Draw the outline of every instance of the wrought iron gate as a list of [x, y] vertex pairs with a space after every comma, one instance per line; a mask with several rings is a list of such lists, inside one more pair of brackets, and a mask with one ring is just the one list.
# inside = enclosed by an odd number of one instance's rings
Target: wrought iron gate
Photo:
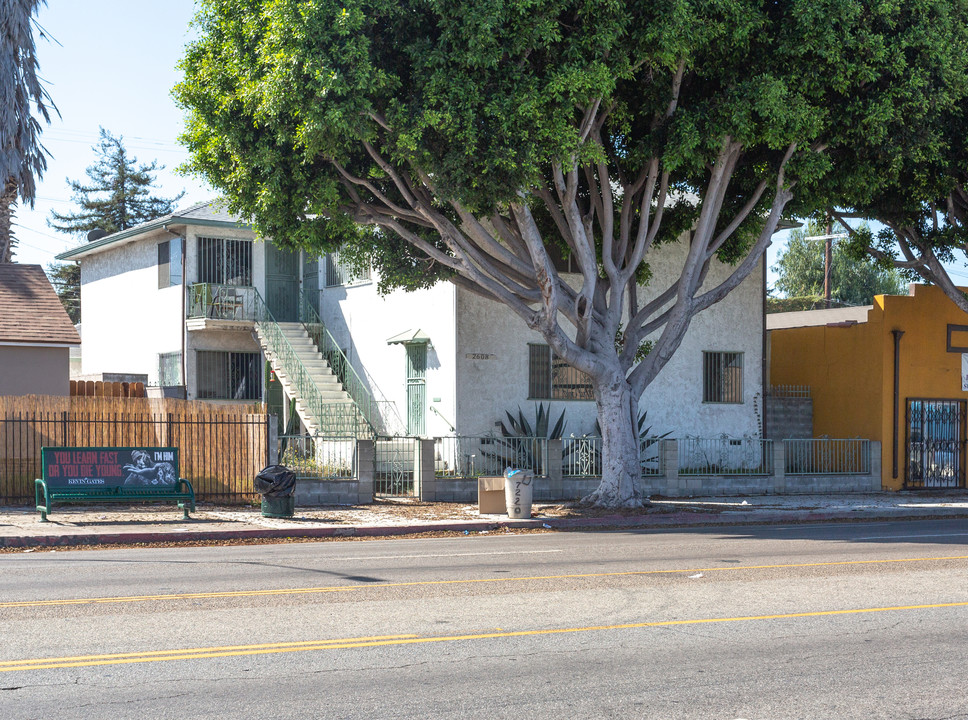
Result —
[[410, 437], [380, 437], [375, 439], [374, 448], [375, 467], [374, 472], [374, 494], [379, 497], [412, 498], [419, 497], [419, 481], [417, 475], [417, 456], [420, 448], [419, 439]]
[[954, 400], [909, 399], [907, 405], [907, 442], [905, 488], [955, 488], [964, 486], [965, 418], [966, 401]]

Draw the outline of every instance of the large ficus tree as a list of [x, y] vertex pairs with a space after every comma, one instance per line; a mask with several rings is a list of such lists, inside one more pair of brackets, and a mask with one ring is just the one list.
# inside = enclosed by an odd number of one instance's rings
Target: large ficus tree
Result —
[[[443, 279], [506, 306], [545, 338], [555, 353], [592, 379], [603, 438], [603, 483], [588, 500], [613, 507], [641, 504], [635, 422], [638, 398], [672, 357], [696, 314], [724, 298], [755, 269], [783, 213], [803, 213], [830, 197], [818, 192], [827, 177], [878, 184], [881, 168], [831, 162], [829, 150], [846, 143], [882, 142], [889, 126], [917, 123], [917, 108], [932, 92], [931, 83], [913, 82], [901, 47], [917, 45], [943, 75], [949, 4], [944, 2], [689, 0], [203, 0], [198, 18], [199, 38], [188, 47], [175, 95], [188, 114], [189, 167], [222, 191], [229, 205], [275, 241], [316, 250], [338, 246], [367, 253], [380, 266], [386, 284], [414, 288]], [[661, 244], [684, 243], [682, 272], [676, 277], [650, 277], [649, 257]], [[580, 273], [564, 278], [553, 260], [568, 255]], [[711, 282], [710, 267], [725, 261], [731, 270]], [[905, 99], [906, 116], [892, 103]]]
[[[939, 286], [963, 311], [968, 312], [968, 298], [948, 270], [952, 267], [968, 267], [968, 71], [968, 23], [962, 23], [946, 48], [950, 70], [937, 80], [930, 80], [935, 88], [934, 101], [928, 105], [920, 123], [905, 133], [898, 133], [887, 148], [856, 147], [844, 149], [845, 162], [890, 164], [896, 169], [889, 174], [894, 181], [869, 189], [853, 187], [832, 195], [827, 213], [839, 219], [851, 236], [849, 245], [854, 254], [872, 257], [885, 266], [901, 270], [907, 277]], [[876, 231], [856, 224], [855, 219], [875, 221], [882, 226]], [[960, 0], [955, 4], [964, 9], [965, 3]]]

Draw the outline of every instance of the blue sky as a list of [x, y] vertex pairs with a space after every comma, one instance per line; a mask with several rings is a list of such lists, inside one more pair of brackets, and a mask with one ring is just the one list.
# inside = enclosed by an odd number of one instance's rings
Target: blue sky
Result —
[[[83, 3], [50, 0], [37, 19], [54, 40], [37, 42], [42, 76], [47, 80], [50, 93], [61, 114], [43, 132], [43, 142], [52, 155], [47, 172], [39, 183], [35, 207], [19, 206], [17, 214], [18, 262], [48, 265], [55, 255], [78, 244], [81, 239], [54, 231], [46, 224], [52, 209], [62, 212], [72, 209], [67, 178], [84, 180], [85, 169], [94, 161], [93, 145], [97, 142], [99, 125], [124, 138], [127, 149], [141, 162], [156, 160], [167, 167], [158, 173], [156, 187], [166, 197], [185, 191], [181, 207], [212, 198], [215, 193], [196, 178], [179, 176], [173, 171], [188, 155], [176, 140], [183, 127], [183, 116], [169, 93], [179, 79], [176, 66], [191, 35], [190, 23], [194, 14], [194, 0], [168, 0], [160, 4], [120, 0], [89, 0]], [[787, 233], [779, 234], [767, 254], [768, 268], [773, 265]]]
[[94, 160], [93, 146], [98, 140], [99, 125], [124, 138], [127, 149], [141, 162], [156, 160], [167, 168], [157, 174], [157, 186], [161, 195], [170, 196], [185, 190], [182, 206], [211, 198], [214, 192], [197, 180], [176, 175], [172, 170], [188, 156], [175, 140], [183, 127], [182, 115], [169, 94], [179, 77], [175, 67], [190, 36], [189, 24], [194, 14], [194, 0], [166, 0], [163, 4], [120, 0], [89, 0], [85, 2], [51, 1], [41, 10], [37, 20], [56, 42], [38, 39], [39, 70], [61, 115], [43, 130], [42, 142], [54, 157], [48, 159], [48, 170], [39, 184], [34, 208], [21, 204], [17, 209], [17, 262], [48, 265], [57, 253], [77, 244], [78, 240], [46, 226], [52, 208], [62, 213], [72, 208], [67, 178], [85, 180], [85, 170]]

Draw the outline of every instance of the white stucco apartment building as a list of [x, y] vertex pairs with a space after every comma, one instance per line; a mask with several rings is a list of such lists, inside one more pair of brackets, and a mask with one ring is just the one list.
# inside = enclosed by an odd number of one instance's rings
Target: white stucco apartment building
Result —
[[[335, 255], [319, 258], [282, 251], [211, 205], [198, 205], [126, 231], [94, 240], [60, 255], [58, 259], [80, 261], [84, 374], [141, 373], [167, 393], [215, 401], [273, 400], [276, 377], [299, 402], [298, 412], [306, 425], [312, 425], [313, 407], [324, 416], [339, 400], [327, 390], [329, 380], [295, 338], [303, 325], [313, 334], [316, 313], [353, 370], [336, 369], [343, 362], [331, 348], [322, 353], [370, 424], [380, 433], [430, 436], [491, 434], [508, 411], [533, 417], [536, 403], [550, 404], [554, 418], [566, 409], [566, 435], [593, 433], [595, 410], [589, 387], [579, 374], [555, 361], [541, 337], [505, 308], [444, 282], [428, 290], [379, 295], [375, 277], [353, 277]], [[696, 317], [676, 355], [641, 398], [653, 432], [700, 436], [758, 434], [762, 410], [764, 279], [762, 266], [723, 301]], [[650, 259], [656, 279], [678, 271], [687, 248], [673, 243]], [[281, 355], [298, 356], [300, 369], [282, 368]], [[725, 276], [730, 268], [719, 266], [710, 271], [710, 284]], [[275, 360], [275, 375], [265, 373], [265, 356]]]

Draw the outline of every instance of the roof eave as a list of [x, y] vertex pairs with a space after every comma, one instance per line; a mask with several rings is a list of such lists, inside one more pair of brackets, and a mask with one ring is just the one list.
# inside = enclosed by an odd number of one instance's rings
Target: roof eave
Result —
[[129, 238], [163, 229], [167, 226], [175, 226], [188, 225], [210, 227], [227, 227], [249, 229], [251, 225], [232, 221], [224, 221], [208, 219], [199, 219], [178, 215], [169, 215], [129, 229], [118, 232], [100, 239], [66, 251], [55, 256], [56, 260], [79, 260], [105, 247]]

